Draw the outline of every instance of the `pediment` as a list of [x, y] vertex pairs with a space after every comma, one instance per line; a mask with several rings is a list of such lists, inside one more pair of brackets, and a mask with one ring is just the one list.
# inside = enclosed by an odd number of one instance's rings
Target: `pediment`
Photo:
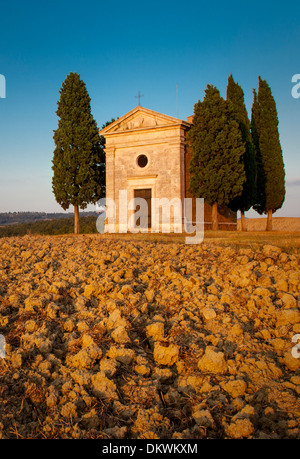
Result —
[[184, 123], [185, 124], [189, 124], [176, 118], [161, 114], [157, 112], [146, 109], [142, 107], [137, 107], [131, 111], [106, 127], [100, 131], [100, 134], [103, 135], [126, 132], [131, 131], [145, 129], [149, 129], [159, 127], [168, 126], [172, 126]]

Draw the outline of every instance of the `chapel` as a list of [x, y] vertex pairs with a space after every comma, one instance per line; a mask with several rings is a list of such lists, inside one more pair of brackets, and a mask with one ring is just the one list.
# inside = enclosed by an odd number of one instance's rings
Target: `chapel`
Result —
[[[104, 135], [106, 142], [106, 197], [115, 203], [115, 211], [114, 216], [107, 219], [106, 226], [106, 232], [125, 232], [129, 229], [133, 230], [132, 226], [143, 227], [150, 231], [164, 231], [162, 215], [164, 206], [171, 202], [179, 202], [184, 203], [184, 198], [191, 197], [188, 190], [189, 178], [188, 167], [191, 155], [186, 135], [192, 125], [193, 115], [185, 121], [138, 106], [100, 131], [100, 135]], [[219, 207], [218, 212], [219, 229], [228, 230], [235, 230], [237, 225], [236, 214], [226, 207]], [[184, 212], [178, 217], [172, 206], [170, 209], [171, 231], [184, 232], [183, 218]], [[142, 197], [148, 205], [142, 212], [138, 222], [132, 217], [137, 208], [131, 204]], [[211, 229], [211, 206], [204, 202], [204, 229]], [[154, 209], [153, 205], [159, 198], [161, 206], [159, 215]], [[192, 218], [196, 219], [195, 210]], [[127, 210], [123, 213], [127, 203]]]

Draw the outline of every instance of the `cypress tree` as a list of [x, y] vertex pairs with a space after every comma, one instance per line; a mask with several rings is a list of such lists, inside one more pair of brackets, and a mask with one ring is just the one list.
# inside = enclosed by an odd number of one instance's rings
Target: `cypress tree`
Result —
[[193, 125], [187, 136], [191, 146], [192, 155], [189, 170], [191, 174], [189, 189], [193, 196], [202, 198], [212, 206], [212, 230], [218, 229], [217, 213], [218, 205], [226, 205], [242, 193], [245, 176], [244, 166], [241, 160], [245, 150], [238, 124], [233, 117], [233, 111], [231, 103], [222, 98], [218, 89], [212, 85], [207, 85], [204, 100], [195, 103]]
[[56, 200], [65, 211], [70, 205], [74, 206], [74, 233], [79, 234], [79, 207], [85, 209], [88, 203], [95, 203], [105, 194], [105, 164], [104, 141], [100, 139], [98, 127], [91, 113], [90, 100], [85, 84], [77, 73], [70, 73], [63, 82], [58, 103], [57, 114], [59, 118], [58, 127], [54, 132], [55, 148], [52, 163], [53, 174], [52, 183], [52, 188]]
[[259, 77], [259, 81], [258, 96], [254, 91], [254, 98], [252, 110], [252, 134], [254, 142], [257, 161], [257, 196], [255, 205], [252, 207], [260, 214], [267, 213], [267, 231], [272, 230], [272, 216], [275, 211], [282, 207], [285, 197], [285, 174], [284, 165], [278, 130], [278, 116], [275, 101], [272, 95], [271, 90], [267, 82]]
[[253, 207], [258, 213], [263, 214], [264, 212], [266, 201], [266, 196], [265, 189], [266, 179], [263, 167], [259, 141], [260, 123], [260, 110], [258, 100], [257, 93], [255, 89], [253, 89], [253, 101], [251, 113], [251, 132], [256, 162], [257, 173], [256, 186], [256, 193], [255, 202]]
[[250, 123], [244, 101], [244, 93], [240, 85], [235, 82], [231, 74], [228, 79], [227, 92], [227, 100], [230, 100], [233, 106], [234, 116], [239, 125], [240, 132], [245, 146], [245, 152], [242, 159], [246, 176], [246, 179], [243, 185], [243, 190], [241, 195], [235, 198], [230, 202], [229, 207], [235, 211], [240, 210], [241, 214], [241, 229], [246, 231], [245, 212], [249, 210], [255, 202], [256, 184], [256, 164], [253, 144], [250, 131]]

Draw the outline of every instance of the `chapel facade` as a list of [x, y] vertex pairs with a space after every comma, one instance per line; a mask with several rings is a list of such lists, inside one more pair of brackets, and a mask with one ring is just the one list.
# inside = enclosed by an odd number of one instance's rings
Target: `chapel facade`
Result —
[[[107, 217], [106, 232], [119, 232], [134, 231], [134, 225], [149, 231], [164, 231], [162, 215], [164, 206], [168, 207], [169, 203], [184, 203], [184, 198], [191, 197], [188, 190], [189, 178], [188, 167], [191, 155], [186, 136], [192, 124], [192, 116], [185, 121], [150, 110], [143, 107], [138, 106], [100, 131], [100, 135], [104, 135], [106, 142], [106, 198], [114, 202], [115, 206], [114, 213]], [[219, 229], [236, 229], [236, 214], [225, 207], [219, 209]], [[172, 205], [170, 212], [171, 231], [184, 232], [183, 212], [178, 216]], [[205, 202], [204, 207], [204, 229], [209, 229], [211, 225], [211, 207]], [[146, 210], [140, 206], [140, 218], [137, 224], [134, 214], [137, 208], [133, 203], [139, 203], [138, 198], [142, 198], [147, 203]], [[160, 203], [159, 211], [153, 205], [158, 199]]]

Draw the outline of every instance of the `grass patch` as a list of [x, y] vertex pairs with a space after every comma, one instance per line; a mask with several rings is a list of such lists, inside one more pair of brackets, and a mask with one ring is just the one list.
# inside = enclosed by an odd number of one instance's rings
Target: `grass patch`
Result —
[[[285, 251], [291, 253], [298, 253], [300, 246], [300, 232], [280, 232], [276, 231], [270, 232], [260, 232], [220, 231], [211, 231], [207, 230], [204, 235], [204, 239], [203, 243], [210, 244], [214, 244], [222, 246], [232, 246], [238, 248], [251, 248], [255, 251], [265, 245], [273, 245], [281, 248]], [[175, 234], [151, 233], [112, 233], [100, 234], [90, 235], [101, 240], [142, 241], [151, 243], [170, 244], [174, 243], [181, 244], [185, 244], [185, 236], [192, 236], [179, 233]]]
[[295, 232], [273, 231], [272, 232], [252, 231], [243, 232], [239, 231], [232, 232], [230, 231], [226, 232], [218, 231], [207, 231], [205, 234], [205, 242], [216, 242], [219, 244], [242, 246], [250, 246], [253, 248], [260, 248], [261, 246], [269, 244], [274, 245], [283, 249], [291, 251], [300, 247], [300, 232]]
[[[298, 253], [300, 246], [300, 231], [273, 231], [269, 232], [261, 231], [216, 231], [206, 230], [204, 234], [204, 243], [210, 243], [227, 246], [235, 246], [236, 248], [247, 247], [258, 249], [267, 244], [278, 246], [284, 250], [293, 253]], [[98, 234], [96, 227], [97, 216], [80, 217], [80, 235], [90, 235], [105, 240], [111, 240], [146, 241], [150, 243], [175, 243], [184, 244], [187, 236], [192, 238], [193, 234], [175, 233], [114, 233]], [[74, 220], [72, 216], [71, 218], [63, 218], [58, 220], [40, 221], [0, 227], [0, 237], [14, 237], [28, 235], [43, 235], [58, 236], [65, 235], [74, 236]]]

